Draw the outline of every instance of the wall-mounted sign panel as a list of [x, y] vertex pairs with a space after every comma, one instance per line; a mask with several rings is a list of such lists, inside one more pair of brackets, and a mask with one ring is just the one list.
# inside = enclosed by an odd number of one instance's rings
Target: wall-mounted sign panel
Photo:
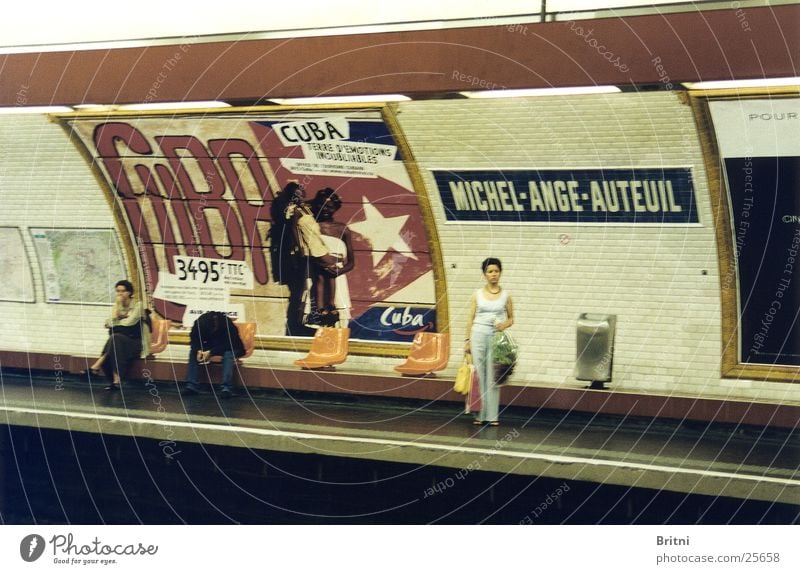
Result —
[[698, 222], [691, 168], [619, 168], [613, 169], [570, 169], [432, 170], [444, 206], [447, 220], [455, 222], [488, 222], [626, 224], [689, 224]]
[[69, 229], [31, 228], [30, 231], [41, 269], [47, 303], [110, 304], [114, 301], [114, 286], [116, 282], [127, 277], [115, 231], [110, 229]]
[[800, 279], [797, 271], [800, 264], [800, 130], [800, 98], [758, 98], [754, 99], [710, 101], [709, 105], [719, 148], [730, 207], [731, 233], [734, 249], [734, 271], [721, 279], [725, 285], [737, 281], [739, 356], [740, 363], [796, 366], [800, 365]]
[[0, 227], [0, 273], [4, 279], [0, 283], [0, 301], [29, 302], [35, 301], [32, 277], [32, 272], [20, 229], [15, 227]]

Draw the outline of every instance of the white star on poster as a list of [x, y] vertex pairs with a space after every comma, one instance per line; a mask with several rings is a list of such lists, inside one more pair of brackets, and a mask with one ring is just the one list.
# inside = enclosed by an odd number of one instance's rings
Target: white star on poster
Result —
[[372, 205], [367, 198], [363, 197], [362, 201], [365, 220], [357, 223], [349, 224], [350, 228], [364, 237], [370, 242], [372, 249], [373, 265], [377, 266], [390, 249], [400, 252], [405, 256], [414, 259], [418, 259], [401, 235], [401, 230], [410, 216], [406, 215], [394, 217], [384, 217], [377, 208]]

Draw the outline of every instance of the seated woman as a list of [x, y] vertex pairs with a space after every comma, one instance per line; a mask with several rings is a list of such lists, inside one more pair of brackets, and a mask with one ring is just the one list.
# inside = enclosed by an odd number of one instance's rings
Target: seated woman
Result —
[[115, 286], [116, 298], [111, 311], [111, 317], [106, 320], [106, 326], [109, 330], [109, 337], [105, 344], [101, 355], [90, 367], [91, 374], [100, 375], [101, 369], [112, 382], [104, 390], [111, 391], [119, 390], [121, 379], [121, 373], [126, 372], [129, 363], [136, 358], [145, 357], [149, 354], [149, 347], [150, 331], [147, 318], [143, 311], [141, 302], [133, 300], [134, 289], [132, 284], [126, 280], [117, 281]]

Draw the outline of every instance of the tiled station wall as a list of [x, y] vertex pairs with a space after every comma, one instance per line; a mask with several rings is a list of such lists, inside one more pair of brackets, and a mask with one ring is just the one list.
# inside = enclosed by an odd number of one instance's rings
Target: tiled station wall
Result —
[[[572, 377], [576, 351], [576, 319], [581, 312], [610, 313], [618, 315], [613, 389], [702, 397], [709, 396], [771, 401], [800, 400], [800, 389], [796, 385], [720, 378], [720, 313], [718, 264], [706, 175], [691, 109], [670, 92], [497, 100], [452, 100], [407, 102], [398, 105], [398, 120], [420, 169], [431, 202], [445, 267], [453, 348], [451, 371], [459, 361], [469, 297], [481, 284], [480, 261], [491, 254], [504, 261], [503, 285], [512, 291], [516, 310], [515, 334], [522, 347], [521, 361], [513, 377], [514, 383], [572, 387], [583, 385]], [[34, 270], [35, 303], [0, 302], [0, 320], [8, 327], [0, 333], [0, 350], [95, 355], [105, 337], [101, 327], [108, 307], [44, 303], [44, 291], [28, 227], [114, 228], [115, 222], [98, 182], [63, 129], [43, 116], [0, 116], [0, 226], [20, 226]], [[447, 223], [430, 169], [470, 168], [600, 168], [637, 167], [692, 167], [700, 224], [691, 226], [647, 227], [600, 225], [464, 224]], [[390, 362], [385, 358], [353, 357], [353, 363], [385, 373]]]
[[[29, 228], [82, 228], [115, 229], [116, 225], [108, 202], [87, 163], [62, 127], [44, 115], [26, 115], [0, 116], [0, 226], [12, 226], [20, 228], [33, 273], [35, 303], [19, 303], [0, 301], [0, 320], [8, 327], [0, 335], [0, 350], [99, 355], [106, 336], [102, 326], [110, 310], [109, 306], [69, 304], [47, 304], [41, 272]], [[119, 241], [124, 256], [125, 245]]]
[[[516, 320], [513, 330], [523, 350], [515, 375], [514, 382], [574, 387], [578, 383], [572, 376], [576, 354], [576, 320], [581, 312], [617, 314], [617, 328], [613, 370], [613, 389], [680, 395], [736, 397], [774, 401], [800, 398], [797, 385], [721, 378], [720, 290], [717, 252], [707, 178], [692, 109], [671, 91], [586, 96], [482, 100], [478, 99], [408, 102], [399, 106], [399, 122], [416, 158], [431, 200], [442, 249], [449, 297], [451, 327], [456, 350], [462, 345], [469, 296], [483, 284], [479, 265], [485, 256], [500, 257], [504, 265], [502, 284], [513, 292]], [[636, 167], [691, 167], [700, 224], [691, 226], [637, 227], [633, 225], [561, 225], [448, 223], [430, 170], [476, 168], [557, 169], [578, 167], [593, 168]]]

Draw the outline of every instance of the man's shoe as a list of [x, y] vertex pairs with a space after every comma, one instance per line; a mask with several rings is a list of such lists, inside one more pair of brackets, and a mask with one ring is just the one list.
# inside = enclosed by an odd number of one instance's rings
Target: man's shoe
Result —
[[233, 393], [231, 389], [225, 388], [224, 387], [220, 393], [220, 397], [223, 399], [228, 399], [232, 397], [233, 397]]
[[188, 385], [179, 393], [183, 396], [189, 396], [199, 394], [198, 390]]

